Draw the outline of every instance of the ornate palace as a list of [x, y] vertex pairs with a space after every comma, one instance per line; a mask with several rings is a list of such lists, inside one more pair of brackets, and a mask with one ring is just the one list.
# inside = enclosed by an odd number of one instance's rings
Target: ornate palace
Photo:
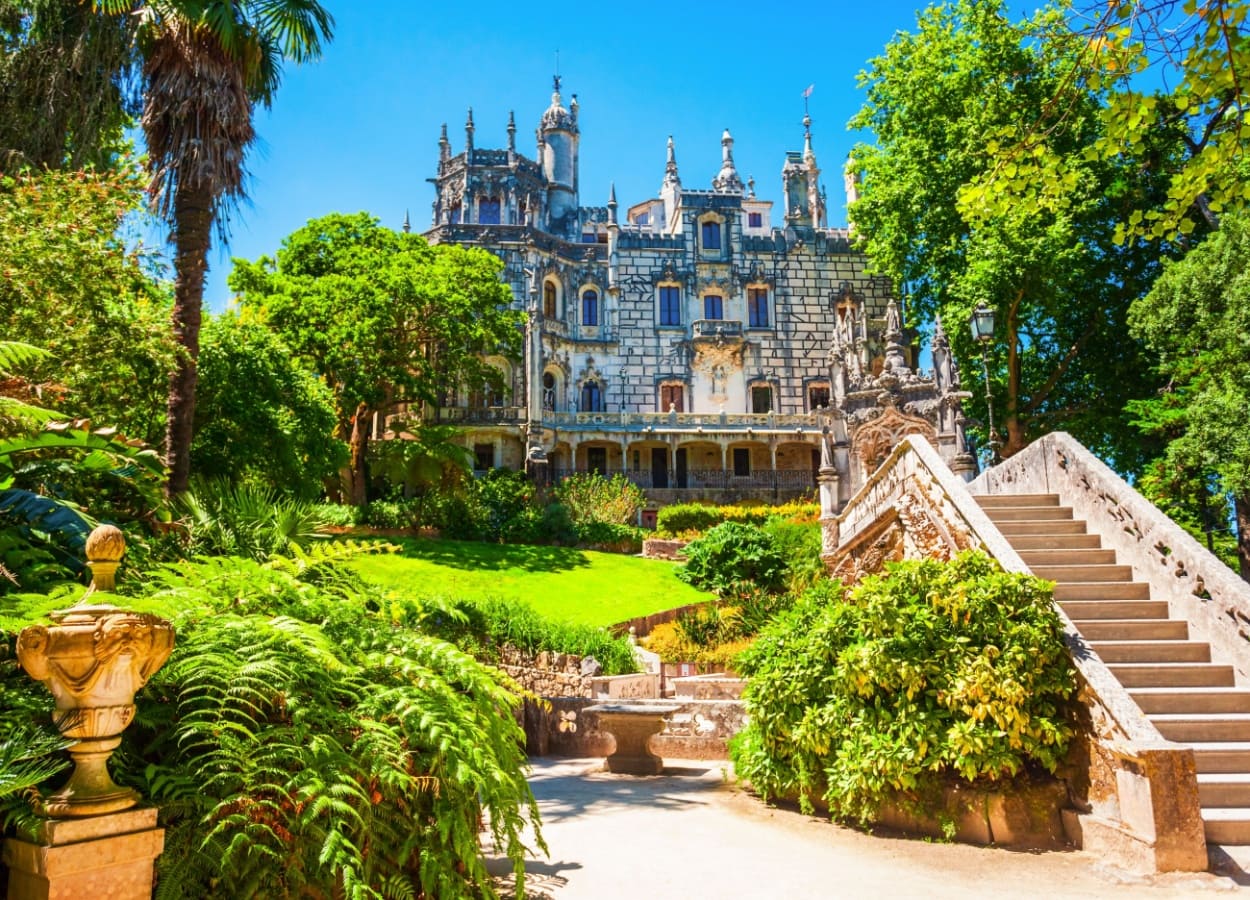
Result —
[[510, 114], [505, 149], [478, 149], [470, 109], [462, 152], [455, 154], [443, 126], [429, 240], [483, 247], [501, 258], [518, 306], [528, 312], [524, 360], [493, 359], [508, 387], [502, 395], [460, 395], [436, 412], [438, 420], [462, 425], [479, 468], [529, 466], [548, 477], [585, 469], [627, 473], [661, 502], [692, 496], [790, 496], [813, 488], [823, 458], [827, 483], [836, 469], [838, 502], [844, 503], [894, 444], [906, 434], [923, 434], [958, 471], [970, 475], [976, 467], [963, 435], [959, 377], [939, 324], [932, 349], [935, 372], [920, 376], [888, 279], [867, 274], [865, 257], [853, 247], [849, 229], [830, 228], [808, 116], [801, 151], [788, 152], [781, 168], [782, 209], [757, 196], [754, 180], [743, 181], [735, 167], [731, 133], [721, 138], [720, 164], [707, 189], [684, 186], [671, 137], [657, 196], [620, 210], [613, 188], [604, 207], [580, 205], [578, 97], [564, 105], [558, 77], [549, 106], [539, 118], [535, 158], [517, 152], [515, 119]]

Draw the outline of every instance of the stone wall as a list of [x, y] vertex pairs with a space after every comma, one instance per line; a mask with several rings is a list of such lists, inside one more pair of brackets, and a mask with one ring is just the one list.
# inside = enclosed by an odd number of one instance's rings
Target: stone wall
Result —
[[683, 699], [702, 700], [740, 700], [746, 683], [743, 679], [722, 674], [710, 674], [668, 679], [668, 684], [672, 686], [674, 697], [679, 700]]
[[[740, 700], [679, 700], [680, 708], [669, 716], [664, 731], [651, 740], [651, 750], [662, 757], [677, 759], [728, 760], [728, 740], [744, 727], [746, 719], [745, 706]], [[543, 710], [535, 704], [527, 704], [524, 723], [528, 753], [540, 756], [607, 757], [616, 745], [611, 735], [599, 730], [597, 716], [584, 710], [601, 701], [592, 699], [556, 698], [550, 701], [550, 709]]]
[[544, 651], [532, 656], [514, 647], [508, 646], [503, 649], [499, 666], [525, 689], [541, 697], [574, 697], [589, 698], [594, 697], [593, 686], [595, 673], [583, 673], [582, 667], [583, 657]]
[[624, 635], [633, 632], [636, 638], [642, 638], [648, 635], [655, 626], [675, 621], [682, 616], [691, 613], [708, 605], [707, 603], [698, 603], [662, 611], [645, 616], [637, 617], [614, 625], [609, 628], [614, 635]]
[[655, 538], [644, 539], [643, 548], [643, 556], [650, 558], [676, 561], [680, 560], [680, 553], [689, 541], [681, 540], [667, 540]]

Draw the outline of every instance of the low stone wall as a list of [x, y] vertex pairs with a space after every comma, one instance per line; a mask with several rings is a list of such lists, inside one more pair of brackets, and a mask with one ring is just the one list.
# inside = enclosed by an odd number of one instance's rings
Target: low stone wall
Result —
[[610, 631], [617, 636], [628, 634], [632, 630], [637, 638], [642, 638], [649, 634], [656, 625], [675, 621], [682, 616], [705, 607], [707, 603], [699, 603], [662, 611], [645, 616], [635, 618], [610, 626]]
[[643, 541], [643, 557], [676, 561], [681, 558], [681, 552], [689, 541], [679, 540], [673, 540], [650, 538]]
[[670, 678], [667, 683], [672, 686], [675, 699], [708, 700], [740, 700], [745, 686], [745, 680], [724, 674], [711, 674], [674, 678]]
[[[651, 741], [651, 750], [662, 757], [678, 759], [728, 760], [728, 740], [745, 726], [745, 704], [733, 700], [710, 701], [685, 700], [680, 702], [680, 709], [668, 716], [665, 730]], [[601, 701], [594, 699], [554, 698], [549, 701], [549, 709], [543, 709], [537, 703], [527, 702], [524, 717], [527, 753], [538, 756], [607, 757], [613, 750], [616, 744], [610, 734], [599, 730], [597, 714], [585, 712], [585, 708]]]
[[590, 698], [594, 697], [593, 683], [596, 676], [592, 673], [583, 674], [582, 657], [543, 651], [534, 656], [510, 646], [503, 649], [499, 666], [523, 688], [542, 697], [567, 697]]

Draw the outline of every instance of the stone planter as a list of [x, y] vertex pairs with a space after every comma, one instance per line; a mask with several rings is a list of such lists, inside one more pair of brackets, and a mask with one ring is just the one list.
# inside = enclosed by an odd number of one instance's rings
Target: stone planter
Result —
[[137, 792], [115, 785], [107, 769], [107, 760], [120, 741], [120, 734], [134, 718], [134, 695], [171, 654], [174, 642], [173, 626], [158, 617], [124, 611], [110, 604], [87, 602], [113, 587], [113, 576], [125, 547], [121, 532], [112, 526], [102, 526], [93, 531], [87, 543], [88, 564], [93, 571], [93, 586], [76, 606], [52, 614], [55, 626], [33, 625], [21, 631], [17, 644], [18, 660], [30, 676], [46, 685], [55, 699], [54, 723], [65, 737], [77, 741], [68, 750], [76, 766], [66, 786], [43, 800], [41, 812], [55, 818], [94, 816], [128, 809], [140, 801]]

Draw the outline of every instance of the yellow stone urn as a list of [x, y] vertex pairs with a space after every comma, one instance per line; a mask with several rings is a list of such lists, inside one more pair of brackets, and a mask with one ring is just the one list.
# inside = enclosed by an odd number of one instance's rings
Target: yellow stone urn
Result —
[[55, 818], [95, 816], [124, 810], [139, 803], [138, 792], [114, 784], [106, 763], [135, 714], [134, 695], [171, 654], [175, 635], [170, 623], [156, 616], [126, 611], [106, 602], [91, 602], [113, 589], [115, 573], [125, 549], [124, 535], [115, 526], [101, 525], [90, 534], [86, 543], [87, 563], [93, 574], [93, 585], [75, 606], [52, 614], [53, 626], [33, 625], [22, 630], [17, 641], [17, 659], [30, 676], [46, 685], [56, 700], [54, 723], [64, 736], [77, 742], [67, 749], [76, 766], [66, 785], [42, 801], [42, 813]]

